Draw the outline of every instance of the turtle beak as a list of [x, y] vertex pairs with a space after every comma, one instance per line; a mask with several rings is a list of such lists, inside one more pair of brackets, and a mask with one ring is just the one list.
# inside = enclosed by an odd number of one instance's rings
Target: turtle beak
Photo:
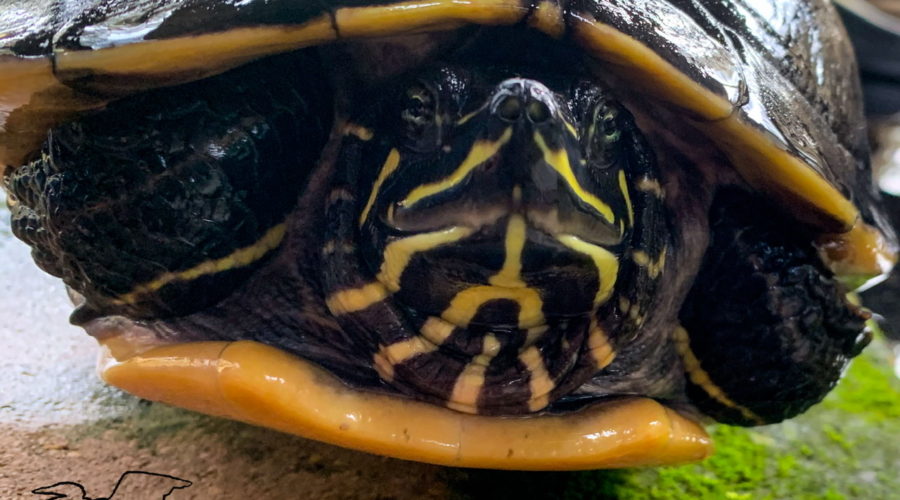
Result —
[[526, 470], [572, 470], [676, 464], [700, 460], [712, 454], [712, 442], [701, 426], [650, 399], [635, 397], [612, 400], [566, 415], [541, 414], [525, 418], [502, 418], [465, 414], [408, 399], [353, 390], [313, 364], [272, 347], [251, 341], [187, 343], [157, 346], [139, 353], [124, 334], [101, 341], [104, 350], [98, 367], [104, 381], [140, 397], [210, 414], [222, 416], [342, 446], [393, 457], [450, 466]]

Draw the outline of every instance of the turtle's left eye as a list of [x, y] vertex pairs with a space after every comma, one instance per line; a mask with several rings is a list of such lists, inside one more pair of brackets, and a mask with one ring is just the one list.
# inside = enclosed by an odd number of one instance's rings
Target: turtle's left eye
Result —
[[617, 108], [602, 100], [593, 107], [589, 115], [591, 120], [586, 126], [586, 158], [593, 166], [603, 169], [609, 168], [616, 163], [618, 154], [618, 144], [621, 133], [618, 118], [619, 113]]
[[400, 115], [404, 134], [410, 148], [419, 151], [429, 150], [438, 146], [440, 135], [439, 127], [436, 118], [438, 113], [437, 98], [434, 91], [428, 86], [420, 81], [407, 88], [402, 99], [402, 109]]

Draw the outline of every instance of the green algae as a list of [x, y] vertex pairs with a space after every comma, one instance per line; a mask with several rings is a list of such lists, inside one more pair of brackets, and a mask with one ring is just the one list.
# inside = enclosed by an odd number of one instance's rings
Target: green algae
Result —
[[547, 498], [570, 500], [588, 499], [651, 500], [724, 499], [728, 500], [787, 499], [809, 500], [884, 499], [900, 497], [900, 458], [900, 381], [892, 375], [889, 350], [883, 341], [876, 341], [863, 355], [853, 361], [845, 377], [825, 400], [804, 415], [780, 424], [750, 429], [718, 425], [708, 429], [716, 442], [717, 454], [701, 463], [683, 466], [646, 469], [560, 473], [527, 473], [484, 471], [456, 471], [448, 477], [459, 499], [491, 498], [496, 499]]

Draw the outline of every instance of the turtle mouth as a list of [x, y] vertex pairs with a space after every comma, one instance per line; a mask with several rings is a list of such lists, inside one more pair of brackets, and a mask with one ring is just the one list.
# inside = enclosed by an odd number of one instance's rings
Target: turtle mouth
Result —
[[418, 209], [408, 209], [396, 204], [382, 217], [382, 222], [390, 232], [400, 235], [408, 235], [445, 229], [449, 227], [466, 227], [474, 233], [498, 224], [512, 216], [522, 216], [530, 227], [553, 239], [566, 235], [574, 236], [595, 245], [612, 246], [620, 244], [624, 238], [620, 230], [582, 208], [575, 199], [564, 193], [554, 200], [540, 199], [532, 203], [523, 202], [520, 195], [511, 194], [504, 199], [498, 196], [476, 196], [455, 202], [452, 206], [440, 205]]
[[258, 425], [362, 451], [449, 466], [527, 470], [574, 470], [676, 464], [700, 460], [712, 454], [712, 442], [700, 425], [649, 398], [633, 397], [606, 400], [575, 412], [560, 415], [544, 414], [521, 418], [502, 418], [470, 415], [400, 397], [356, 390], [309, 362], [278, 349], [252, 341], [221, 342], [215, 341], [171, 344], [147, 343], [138, 329], [113, 332], [100, 341], [103, 348], [98, 367], [102, 378], [108, 383], [143, 398]]

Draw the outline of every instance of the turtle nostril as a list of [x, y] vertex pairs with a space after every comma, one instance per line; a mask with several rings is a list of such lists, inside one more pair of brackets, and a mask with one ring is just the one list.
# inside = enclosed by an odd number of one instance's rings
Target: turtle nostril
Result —
[[526, 108], [526, 114], [528, 118], [532, 123], [537, 124], [543, 123], [549, 120], [551, 116], [550, 107], [545, 103], [536, 99], [531, 99]]
[[506, 95], [496, 108], [496, 114], [503, 120], [509, 122], [515, 122], [520, 118], [522, 111], [522, 103], [520, 98], [515, 95]]

